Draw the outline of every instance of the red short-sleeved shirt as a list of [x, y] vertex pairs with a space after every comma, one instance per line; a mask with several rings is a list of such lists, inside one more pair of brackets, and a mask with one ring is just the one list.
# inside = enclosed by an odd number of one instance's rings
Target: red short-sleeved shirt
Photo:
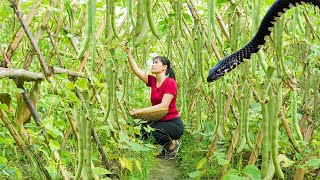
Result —
[[148, 76], [148, 82], [146, 85], [150, 87], [151, 87], [151, 94], [150, 98], [151, 100], [152, 106], [154, 106], [161, 103], [164, 94], [173, 94], [174, 96], [169, 106], [168, 114], [163, 118], [162, 117], [161, 121], [165, 121], [170, 120], [179, 116], [179, 115], [178, 111], [176, 107], [177, 89], [177, 85], [175, 80], [171, 78], [167, 77], [163, 82], [160, 87], [157, 87], [156, 84], [156, 77], [149, 75]]

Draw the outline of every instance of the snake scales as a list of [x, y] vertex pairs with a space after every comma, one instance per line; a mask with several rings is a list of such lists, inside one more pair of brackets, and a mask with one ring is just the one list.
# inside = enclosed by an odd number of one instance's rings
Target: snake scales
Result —
[[209, 72], [207, 79], [208, 82], [212, 82], [220, 78], [230, 71], [235, 68], [246, 59], [250, 59], [251, 54], [258, 52], [261, 47], [265, 44], [267, 38], [271, 33], [271, 31], [277, 19], [289, 9], [300, 4], [306, 4], [304, 3], [312, 4], [320, 8], [320, 0], [277, 0], [270, 8], [267, 12], [263, 19], [257, 32], [250, 42], [242, 48], [224, 59], [218, 62], [215, 67], [212, 68]]

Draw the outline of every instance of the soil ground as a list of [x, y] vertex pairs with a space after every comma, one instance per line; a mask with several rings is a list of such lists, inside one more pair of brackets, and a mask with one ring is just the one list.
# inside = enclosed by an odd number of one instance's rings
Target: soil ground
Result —
[[157, 158], [157, 162], [156, 166], [154, 166], [149, 174], [150, 174], [150, 179], [153, 180], [174, 180], [179, 179], [180, 167], [181, 169], [180, 165], [176, 159], [172, 160], [167, 160], [163, 158]]

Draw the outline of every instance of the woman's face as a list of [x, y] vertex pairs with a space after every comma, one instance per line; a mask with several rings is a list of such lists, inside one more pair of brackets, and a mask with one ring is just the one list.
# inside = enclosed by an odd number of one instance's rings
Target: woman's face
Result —
[[153, 62], [151, 69], [151, 72], [155, 74], [160, 74], [158, 73], [164, 72], [166, 71], [167, 65], [163, 65], [163, 64], [159, 59], [155, 59]]

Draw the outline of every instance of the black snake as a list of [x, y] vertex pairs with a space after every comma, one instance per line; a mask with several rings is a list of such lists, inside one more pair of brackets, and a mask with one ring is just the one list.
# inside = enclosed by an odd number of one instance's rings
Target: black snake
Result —
[[251, 54], [258, 52], [261, 47], [265, 44], [267, 38], [271, 33], [271, 31], [277, 19], [289, 9], [300, 4], [306, 4], [304, 3], [312, 4], [320, 8], [320, 0], [277, 0], [270, 8], [267, 12], [262, 21], [258, 31], [251, 41], [242, 48], [224, 59], [218, 62], [215, 67], [212, 68], [209, 72], [207, 79], [208, 82], [212, 82], [220, 78], [230, 71], [235, 68], [246, 59], [250, 59]]

